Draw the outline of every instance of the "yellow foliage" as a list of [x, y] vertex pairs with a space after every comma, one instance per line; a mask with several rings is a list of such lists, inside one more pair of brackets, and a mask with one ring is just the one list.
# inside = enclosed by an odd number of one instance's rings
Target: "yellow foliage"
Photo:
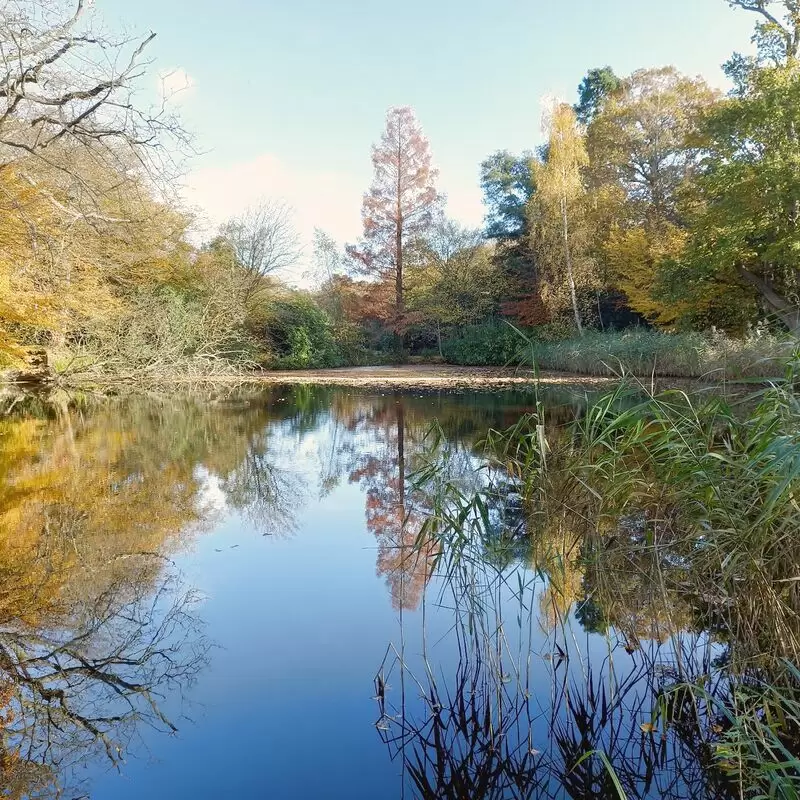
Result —
[[49, 295], [42, 290], [37, 270], [37, 250], [40, 244], [35, 232], [51, 225], [52, 220], [35, 189], [10, 168], [0, 168], [0, 363], [18, 361], [23, 355], [19, 334], [19, 326], [52, 327], [54, 322]]
[[527, 216], [531, 231], [531, 248], [535, 256], [539, 275], [541, 296], [551, 313], [558, 314], [571, 305], [577, 327], [582, 327], [577, 294], [580, 289], [595, 288], [597, 281], [597, 266], [592, 250], [593, 237], [591, 199], [585, 188], [583, 173], [589, 163], [584, 138], [578, 127], [574, 111], [571, 106], [556, 102], [545, 121], [548, 143], [547, 160], [533, 163], [533, 174], [536, 190], [528, 203]]
[[[88, 334], [98, 325], [112, 324], [123, 316], [129, 300], [139, 289], [152, 289], [178, 278], [192, 258], [192, 248], [184, 239], [189, 220], [167, 204], [156, 199], [132, 169], [93, 162], [91, 155], [64, 148], [54, 148], [47, 163], [36, 159], [21, 159], [0, 169], [0, 363], [19, 361], [27, 344], [57, 345], [71, 333]], [[75, 190], [74, 175], [80, 175], [82, 186], [92, 187], [87, 201]], [[68, 166], [69, 175], [54, 167], [54, 163]]]
[[171, 536], [177, 535], [198, 518], [195, 500], [199, 486], [190, 469], [172, 463], [162, 469], [154, 463], [152, 474], [132, 472], [124, 457], [132, 443], [132, 434], [110, 426], [106, 428], [96, 425], [76, 431], [71, 413], [65, 413], [58, 422], [48, 424], [32, 419], [3, 421], [0, 425], [0, 474], [6, 475], [0, 489], [0, 621], [17, 620], [33, 626], [44, 624], [63, 611], [65, 601], [88, 579], [95, 591], [126, 566], [119, 560], [127, 553], [161, 553]]
[[[0, 419], [0, 625], [15, 620], [33, 626], [58, 622], [60, 616], [103, 591], [104, 587], [152, 581], [164, 566], [163, 558], [182, 546], [188, 536], [214, 517], [203, 498], [203, 470], [215, 474], [221, 482], [234, 481], [250, 451], [261, 452], [263, 432], [273, 413], [262, 398], [244, 411], [237, 405], [226, 408], [178, 400], [164, 405], [134, 399], [76, 410], [65, 402], [53, 404], [54, 418]], [[259, 486], [241, 486], [241, 499], [257, 494]]]
[[612, 230], [604, 246], [605, 259], [614, 281], [627, 297], [632, 308], [653, 322], [662, 325], [673, 324], [684, 310], [676, 304], [667, 304], [655, 298], [653, 294], [660, 264], [667, 260], [675, 259], [682, 253], [687, 237], [686, 232], [667, 222], [657, 226], [643, 226], [624, 230], [617, 227]]

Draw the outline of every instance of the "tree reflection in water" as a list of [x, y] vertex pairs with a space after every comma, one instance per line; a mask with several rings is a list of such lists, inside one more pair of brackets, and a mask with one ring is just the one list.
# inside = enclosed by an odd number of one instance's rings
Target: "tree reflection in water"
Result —
[[183, 692], [206, 662], [209, 648], [194, 610], [196, 597], [184, 591], [173, 576], [163, 575], [154, 586], [149, 577], [141, 584], [136, 569], [125, 583], [107, 586], [93, 604], [68, 609], [64, 618], [54, 620], [46, 630], [8, 624], [0, 631], [0, 665], [5, 683], [3, 786], [15, 786], [19, 796], [57, 797], [67, 788], [60, 781], [74, 777], [74, 768], [103, 752], [114, 766], [122, 761], [141, 724], [167, 732], [174, 732], [178, 721], [161, 710], [165, 696]]
[[199, 597], [183, 585], [172, 557], [209, 522], [211, 511], [204, 500], [204, 480], [197, 467], [202, 458], [210, 466], [212, 457], [198, 446], [209, 433], [210, 419], [192, 412], [192, 405], [131, 402], [86, 409], [66, 402], [40, 404], [36, 399], [0, 421], [0, 578], [0, 695], [3, 725], [0, 765], [3, 796], [43, 798], [80, 795], [78, 768], [100, 756], [119, 766], [145, 726], [171, 734], [181, 721], [183, 693], [207, 662], [210, 647], [197, 614]]
[[[484, 483], [476, 495], [462, 490], [447, 471], [447, 456], [439, 450], [423, 479], [433, 486], [428, 529], [436, 556], [429, 587], [422, 598], [422, 640], [413, 639], [417, 623], [401, 618], [400, 645], [390, 647], [375, 679], [379, 710], [378, 731], [416, 797], [423, 798], [666, 798], [734, 798], [748, 795], [720, 765], [719, 748], [724, 747], [732, 685], [726, 662], [728, 643], [704, 623], [682, 589], [683, 561], [666, 558], [639, 540], [636, 520], [627, 519], [617, 534], [598, 541], [592, 517], [574, 509], [574, 487], [551, 484], [552, 476], [540, 475], [541, 489], [522, 486], [501, 462], [480, 468]], [[702, 689], [693, 693], [681, 689], [689, 684]]]
[[385, 577], [395, 608], [417, 608], [430, 574], [430, 548], [418, 539], [425, 515], [425, 496], [418, 491], [411, 491], [407, 482], [408, 462], [414, 458], [407, 450], [406, 400], [397, 392], [386, 402], [376, 407], [352, 431], [358, 436], [358, 428], [368, 427], [370, 443], [369, 449], [361, 450], [350, 466], [349, 481], [363, 486], [366, 498], [366, 526], [377, 539], [377, 573]]
[[337, 482], [333, 476], [344, 473], [350, 482], [361, 486], [365, 494], [365, 516], [367, 528], [377, 540], [377, 572], [386, 579], [394, 608], [412, 610], [418, 607], [438, 556], [438, 544], [427, 535], [424, 524], [434, 512], [435, 484], [420, 478], [429, 466], [435, 418], [440, 441], [435, 456], [438, 469], [446, 472], [448, 480], [466, 492], [475, 491], [484, 481], [476, 468], [482, 463], [479, 443], [491, 425], [531, 409], [523, 396], [504, 407], [496, 395], [477, 396], [473, 403], [436, 394], [410, 396], [396, 391], [378, 396], [351, 393], [335, 395], [330, 411], [337, 427], [337, 446], [323, 469], [324, 485], [329, 487]]
[[[403, 633], [401, 647], [390, 646], [374, 682], [380, 715], [376, 726], [393, 759], [399, 760], [414, 797], [463, 799], [592, 798], [734, 798], [739, 792], [712, 766], [715, 731], [720, 732], [721, 717], [710, 703], [702, 709], [673, 691], [677, 682], [707, 676], [710, 693], [721, 698], [728, 687], [713, 661], [721, 650], [701, 633], [663, 643], [647, 642], [633, 655], [626, 651], [624, 638], [610, 639], [605, 656], [593, 652], [589, 637], [572, 613], [554, 628], [539, 609], [547, 588], [543, 580], [495, 571], [480, 570], [452, 590], [446, 586], [439, 602], [455, 615], [455, 623], [445, 637], [423, 633], [420, 659], [405, 654], [415, 652]], [[455, 665], [448, 654], [455, 645]], [[513, 597], [520, 590], [527, 600]], [[603, 758], [613, 766], [613, 777]]]
[[[0, 615], [0, 781], [5, 797], [81, 797], [79, 768], [98, 756], [116, 767], [138, 746], [147, 727], [170, 734], [181, 722], [181, 696], [208, 661], [210, 644], [205, 637], [196, 594], [182, 585], [174, 559], [199, 535], [213, 527], [221, 513], [237, 512], [258, 533], [278, 535], [294, 531], [296, 514], [310, 486], [308, 464], [297, 456], [322, 429], [334, 434], [319, 436], [319, 489], [323, 495], [344, 480], [363, 489], [366, 523], [376, 542], [376, 569], [386, 580], [395, 609], [417, 608], [439, 557], [439, 545], [422, 537], [424, 521], [434, 512], [432, 487], [417, 479], [426, 466], [431, 416], [438, 417], [450, 480], [469, 494], [482, 482], [474, 470], [481, 457], [475, 446], [488, 427], [523, 411], [510, 408], [508, 395], [455, 403], [437, 396], [375, 395], [281, 387], [269, 391], [224, 393], [196, 398], [186, 396], [108, 399], [96, 402], [83, 398], [14, 401], [12, 411], [0, 419]], [[475, 720], [492, 697], [486, 662], [478, 673], [465, 668], [459, 675], [462, 693], [469, 689]], [[510, 557], [503, 548], [493, 548], [492, 558], [507, 565]], [[507, 740], [496, 736], [485, 741], [486, 752]], [[518, 702], [509, 684], [501, 683], [509, 704]], [[433, 694], [430, 703], [446, 705], [448, 696]], [[225, 508], [215, 506], [213, 486]], [[521, 768], [536, 760], [528, 753]]]

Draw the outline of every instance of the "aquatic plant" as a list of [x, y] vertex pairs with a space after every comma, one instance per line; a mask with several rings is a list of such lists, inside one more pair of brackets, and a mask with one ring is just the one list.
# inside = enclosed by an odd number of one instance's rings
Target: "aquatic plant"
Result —
[[[505, 547], [545, 582], [537, 596], [541, 624], [558, 631], [574, 614], [586, 627], [633, 652], [644, 652], [647, 642], [673, 642], [677, 656], [668, 669], [655, 664], [648, 680], [658, 687], [646, 733], [659, 729], [682, 740], [703, 761], [706, 778], [726, 787], [720, 796], [796, 797], [800, 786], [800, 634], [798, 582], [800, 515], [800, 358], [792, 359], [783, 377], [751, 395], [730, 398], [677, 391], [654, 394], [630, 379], [594, 401], [572, 423], [554, 425], [541, 405], [509, 431], [487, 436], [483, 488], [470, 495], [448, 481], [436, 456], [422, 476], [429, 487], [440, 474], [433, 511], [422, 530], [428, 543], [434, 537], [438, 573], [468, 597], [473, 616], [491, 607], [491, 594], [475, 591], [474, 573], [483, 560], [485, 569], [504, 569], [492, 555]], [[689, 632], [714, 644], [717, 655], [700, 663], [682, 644]], [[572, 753], [578, 765], [592, 751], [609, 753], [586, 742]], [[521, 580], [518, 591], [527, 607], [533, 602]], [[508, 506], [518, 509], [509, 525]], [[626, 765], [609, 759], [615, 771]]]

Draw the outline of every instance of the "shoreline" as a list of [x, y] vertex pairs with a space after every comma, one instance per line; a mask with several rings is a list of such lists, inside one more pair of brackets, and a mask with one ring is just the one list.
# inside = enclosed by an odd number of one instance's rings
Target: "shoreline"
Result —
[[[502, 390], [521, 389], [537, 385], [600, 389], [617, 385], [623, 378], [619, 376], [597, 375], [551, 371], [540, 371], [537, 377], [532, 369], [492, 367], [419, 364], [322, 369], [265, 371], [224, 375], [184, 375], [136, 376], [130, 375], [74, 382], [53, 380], [23, 382], [17, 381], [0, 381], [0, 389], [34, 392], [63, 389], [68, 391], [160, 388], [202, 386], [310, 385], [403, 390], [423, 389], [438, 390]], [[647, 389], [692, 388], [723, 388], [728, 385], [764, 384], [767, 379], [718, 380], [664, 375], [646, 376], [625, 375], [626, 379]]]
[[[382, 387], [405, 389], [423, 388], [434, 389], [506, 389], [521, 388], [534, 385], [537, 379], [532, 370], [524, 369], [485, 367], [464, 367], [445, 365], [402, 365], [398, 366], [364, 367], [267, 372], [248, 378], [248, 382], [253, 381], [270, 385], [281, 384], [289, 385], [308, 384], [361, 388]], [[587, 376], [569, 373], [546, 372], [538, 375], [539, 384], [573, 386], [605, 386], [618, 382], [617, 378], [602, 376]]]

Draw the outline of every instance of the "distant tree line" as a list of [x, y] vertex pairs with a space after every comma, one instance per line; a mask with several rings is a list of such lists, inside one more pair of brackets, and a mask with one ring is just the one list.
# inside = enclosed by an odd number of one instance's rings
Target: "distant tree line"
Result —
[[[465, 231], [445, 217], [427, 144], [410, 109], [391, 109], [382, 141], [374, 148], [375, 183], [363, 200], [364, 239], [347, 250], [360, 269], [347, 271], [347, 259], [340, 260], [340, 275], [370, 273], [370, 289], [363, 294], [372, 315], [413, 348], [441, 346], [442, 335], [466, 325], [506, 319], [520, 327], [547, 327], [552, 336], [581, 335], [586, 327], [602, 329], [644, 325], [671, 331], [720, 329], [736, 336], [761, 323], [797, 335], [800, 331], [797, 258], [800, 175], [797, 168], [800, 76], [797, 57], [800, 13], [791, 1], [737, 0], [729, 4], [757, 15], [755, 57], [735, 54], [724, 68], [734, 87], [727, 96], [712, 88], [701, 78], [685, 76], [673, 67], [642, 69], [622, 78], [607, 66], [590, 70], [579, 87], [575, 106], [556, 100], [543, 112], [544, 146], [518, 155], [499, 150], [481, 164], [481, 180], [487, 212], [484, 231]], [[342, 283], [336, 288], [356, 294], [363, 291], [363, 281]], [[380, 285], [392, 279], [394, 295]]]

